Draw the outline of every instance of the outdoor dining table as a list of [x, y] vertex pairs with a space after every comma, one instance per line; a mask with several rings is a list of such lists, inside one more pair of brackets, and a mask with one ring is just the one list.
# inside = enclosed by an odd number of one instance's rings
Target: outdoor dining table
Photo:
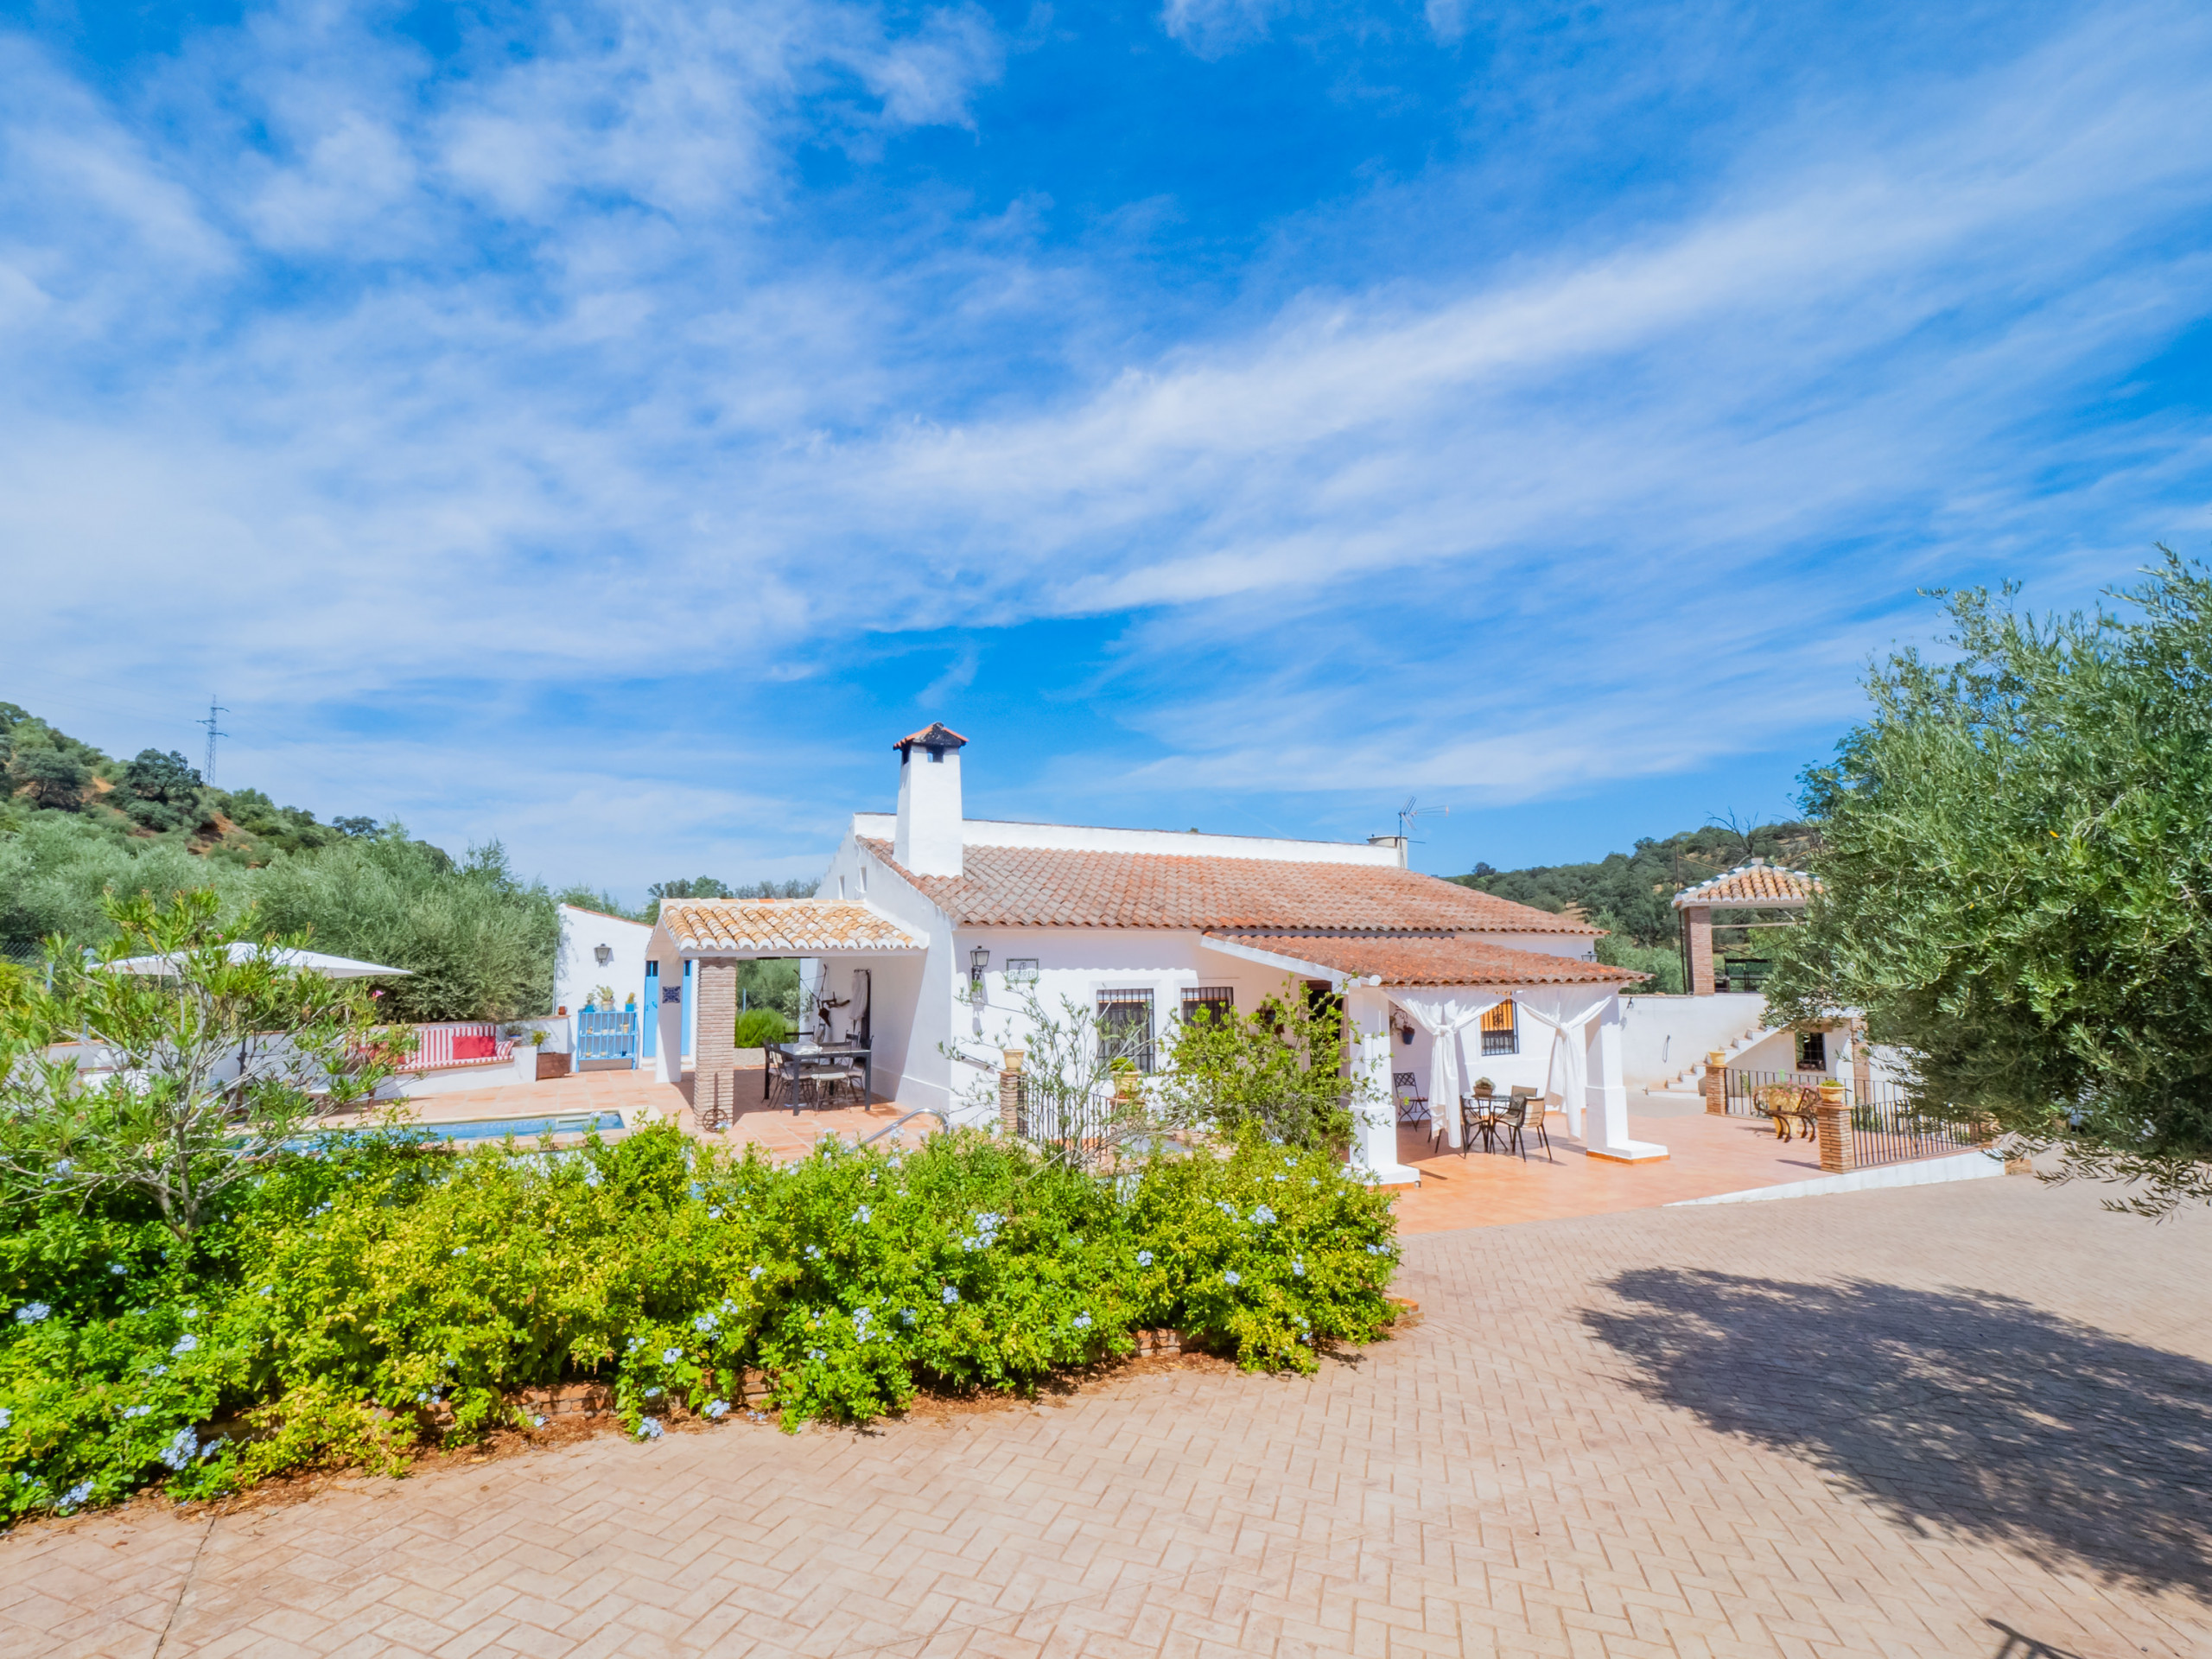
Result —
[[[872, 1051], [869, 1046], [850, 1043], [784, 1042], [765, 1045], [768, 1052], [779, 1057], [792, 1070], [795, 1078], [809, 1068], [821, 1069], [846, 1061], [859, 1060], [862, 1070], [862, 1104], [873, 1100], [872, 1071]], [[763, 1100], [768, 1098], [776, 1068], [772, 1064], [764, 1068]]]

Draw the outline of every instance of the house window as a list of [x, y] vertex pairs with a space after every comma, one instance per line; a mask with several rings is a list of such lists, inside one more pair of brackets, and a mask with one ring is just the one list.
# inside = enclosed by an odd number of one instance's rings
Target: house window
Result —
[[1480, 1019], [1481, 1052], [1484, 1057], [1517, 1054], [1517, 1009], [1514, 1001], [1509, 1000], [1501, 1002], [1484, 1013]]
[[1181, 993], [1181, 1014], [1185, 1024], [1190, 1024], [1203, 1011], [1215, 1025], [1226, 1023], [1234, 1014], [1234, 988], [1224, 986], [1185, 987]]
[[1826, 1072], [1828, 1066], [1825, 1033], [1818, 1030], [1798, 1032], [1796, 1041], [1796, 1069], [1801, 1071]]
[[1110, 1066], [1116, 1060], [1126, 1058], [1147, 1074], [1154, 1070], [1154, 994], [1150, 988], [1100, 991], [1096, 997], [1101, 1064]]

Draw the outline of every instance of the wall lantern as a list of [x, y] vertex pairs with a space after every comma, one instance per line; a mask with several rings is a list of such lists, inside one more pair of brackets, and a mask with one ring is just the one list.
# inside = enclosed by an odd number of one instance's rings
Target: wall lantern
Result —
[[594, 947], [594, 954], [596, 961], [602, 967], [607, 965], [611, 961], [613, 953], [611, 947], [604, 943]]
[[969, 974], [971, 984], [980, 985], [989, 960], [989, 951], [982, 946], [971, 949], [969, 957]]

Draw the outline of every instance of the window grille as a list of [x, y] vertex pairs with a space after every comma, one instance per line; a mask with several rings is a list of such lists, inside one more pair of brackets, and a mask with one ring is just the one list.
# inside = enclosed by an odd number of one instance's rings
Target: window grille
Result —
[[1101, 1064], [1110, 1066], [1117, 1058], [1127, 1058], [1141, 1071], [1148, 1073], [1154, 1070], [1154, 994], [1151, 988], [1099, 991], [1096, 999]]
[[1224, 986], [1185, 987], [1181, 993], [1181, 1013], [1184, 1022], [1189, 1024], [1203, 1011], [1210, 1014], [1214, 1023], [1224, 1023], [1231, 1017], [1234, 1008], [1234, 988]]
[[1485, 1057], [1517, 1055], [1517, 1007], [1511, 1000], [1501, 1002], [1483, 1014], [1480, 1022], [1482, 1054]]
[[1826, 1072], [1828, 1065], [1826, 1045], [1826, 1033], [1817, 1030], [1800, 1032], [1797, 1035], [1797, 1049], [1796, 1069], [1801, 1071]]

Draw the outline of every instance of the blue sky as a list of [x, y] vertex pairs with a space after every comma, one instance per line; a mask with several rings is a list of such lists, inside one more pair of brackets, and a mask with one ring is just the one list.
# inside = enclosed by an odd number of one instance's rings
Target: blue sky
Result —
[[0, 3], [0, 545], [10, 602], [0, 692], [113, 749], [186, 747], [211, 690], [230, 708], [220, 776], [330, 815], [394, 816], [449, 846], [500, 835], [524, 869], [637, 893], [663, 874], [810, 875], [854, 810], [890, 804], [893, 737], [937, 717], [967, 733], [970, 814], [1326, 836], [1384, 831], [1406, 796], [1437, 805], [1415, 861], [1438, 872], [1586, 857], [1722, 813], [1775, 814], [1855, 714], [1866, 657], [1937, 626], [1920, 588], [2018, 579], [2033, 605], [2078, 605], [2139, 566], [2155, 539], [2205, 554], [2212, 464], [2212, 13], [2192, 4], [1332, 6], [1172, 0], [1166, 5], [107, 6]]

